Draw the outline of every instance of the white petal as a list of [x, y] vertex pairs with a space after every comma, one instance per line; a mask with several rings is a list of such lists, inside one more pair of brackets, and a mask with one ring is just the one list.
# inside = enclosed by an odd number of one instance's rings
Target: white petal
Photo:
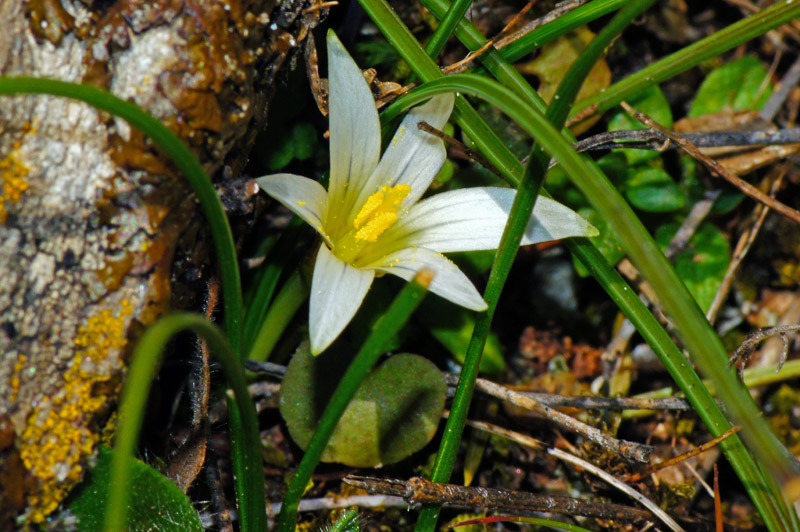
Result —
[[328, 195], [325, 189], [317, 182], [308, 178], [291, 174], [275, 174], [257, 178], [256, 181], [261, 189], [273, 198], [281, 203], [317, 230], [325, 240], [330, 241], [323, 228], [328, 204]]
[[413, 108], [403, 120], [378, 165], [361, 191], [356, 205], [362, 205], [370, 195], [377, 191], [379, 187], [386, 185], [409, 184], [412, 192], [403, 200], [403, 206], [407, 208], [414, 204], [425, 192], [445, 161], [446, 153], [443, 141], [431, 134], [419, 129], [417, 124], [423, 121], [437, 129], [443, 129], [449, 118], [453, 107], [454, 99], [453, 94], [442, 94], [434, 97], [424, 104]]
[[374, 271], [356, 269], [334, 256], [324, 243], [320, 246], [313, 273], [310, 300], [309, 324], [311, 353], [316, 355], [325, 350], [340, 334], [353, 318], [360, 306], [374, 278]]
[[423, 248], [411, 248], [400, 250], [385, 257], [381, 261], [369, 267], [398, 276], [409, 282], [423, 267], [432, 270], [435, 275], [429, 287], [430, 291], [463, 307], [473, 310], [481, 311], [487, 309], [487, 304], [472, 283], [460, 269], [451, 261], [439, 253]]
[[[433, 196], [418, 203], [381, 236], [381, 249], [385, 251], [414, 246], [425, 247], [441, 253], [463, 251], [494, 249], [498, 247], [516, 192], [512, 189], [489, 187], [481, 187], [450, 191]], [[539, 197], [520, 244], [525, 245], [576, 236], [596, 236], [599, 232], [582, 217], [562, 204], [545, 197]]]
[[360, 70], [334, 33], [330, 30], [327, 35], [329, 75], [329, 107], [330, 151], [331, 165], [329, 190], [332, 214], [341, 212], [346, 216], [350, 211], [357, 195], [377, 165], [380, 154], [381, 133], [378, 115], [372, 94]]

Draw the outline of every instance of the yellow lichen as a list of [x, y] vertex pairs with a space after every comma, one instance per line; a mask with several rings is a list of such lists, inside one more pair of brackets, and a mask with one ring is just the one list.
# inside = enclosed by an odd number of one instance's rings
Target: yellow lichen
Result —
[[110, 400], [108, 394], [113, 390], [97, 385], [111, 380], [112, 374], [95, 372], [96, 365], [104, 361], [110, 353], [122, 350], [126, 345], [126, 323], [133, 310], [129, 301], [123, 301], [117, 315], [106, 309], [89, 318], [86, 326], [79, 327], [75, 341], [75, 355], [64, 375], [64, 386], [53, 396], [42, 398], [29, 416], [27, 425], [20, 439], [20, 453], [25, 466], [39, 482], [38, 490], [28, 496], [29, 522], [40, 523], [54, 510], [82, 475], [83, 469], [81, 464], [93, 450], [101, 436], [89, 428], [94, 417], [103, 411]]
[[25, 368], [27, 359], [26, 355], [20, 355], [12, 370], [11, 382], [12, 392], [10, 399], [12, 401], [16, 400], [18, 394], [20, 383], [20, 372]]
[[29, 186], [26, 180], [30, 169], [17, 157], [16, 152], [19, 146], [18, 142], [14, 147], [14, 150], [6, 157], [0, 161], [0, 223], [4, 223], [8, 215], [6, 208], [6, 202], [14, 202], [18, 201]]

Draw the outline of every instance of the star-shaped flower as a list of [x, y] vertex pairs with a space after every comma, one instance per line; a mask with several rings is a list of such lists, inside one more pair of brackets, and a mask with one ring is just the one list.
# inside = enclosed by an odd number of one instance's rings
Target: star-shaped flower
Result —
[[[450, 115], [455, 97], [450, 94], [437, 96], [408, 112], [382, 157], [379, 118], [372, 94], [361, 72], [334, 33], [329, 31], [327, 39], [329, 74], [330, 183], [327, 191], [317, 181], [291, 174], [275, 174], [256, 179], [261, 188], [317, 230], [322, 238], [312, 276], [309, 323], [311, 352], [318, 355], [335, 340], [357, 312], [376, 275], [390, 273], [409, 281], [424, 267], [435, 273], [428, 290], [461, 306], [480, 312], [488, 307], [470, 280], [443, 253], [497, 248], [515, 195], [514, 189], [495, 187], [472, 188], [441, 193], [419, 201], [447, 158], [442, 140], [417, 128], [420, 120], [442, 130]], [[523, 238], [522, 245], [577, 236], [595, 236], [598, 231], [572, 210], [548, 198], [539, 197]]]

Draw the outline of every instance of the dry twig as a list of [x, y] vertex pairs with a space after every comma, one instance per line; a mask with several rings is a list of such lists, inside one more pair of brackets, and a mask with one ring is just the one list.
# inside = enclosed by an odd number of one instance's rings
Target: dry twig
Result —
[[489, 40], [477, 50], [468, 54], [465, 58], [442, 69], [445, 74], [459, 73], [468, 69], [472, 62], [488, 50], [506, 33], [518, 23], [519, 19], [527, 13], [533, 6], [537, 0], [530, 0], [523, 9], [518, 12], [506, 26], [494, 37]]
[[479, 164], [499, 177], [504, 180], [503, 174], [478, 152], [470, 148], [463, 143], [451, 136], [435, 128], [423, 120], [417, 123], [419, 129], [439, 138], [445, 142], [463, 151], [466, 156], [473, 161]]
[[742, 377], [743, 367], [758, 344], [762, 341], [772, 336], [779, 335], [783, 341], [783, 349], [776, 370], [776, 374], [780, 371], [785, 363], [788, 354], [789, 344], [787, 333], [795, 332], [800, 330], [800, 325], [788, 325], [786, 326], [779, 326], [760, 329], [749, 335], [745, 341], [740, 346], [730, 357], [729, 364], [731, 367], [739, 362], [743, 362], [739, 369], [740, 378]]
[[589, 425], [583, 423], [550, 407], [544, 405], [532, 398], [503, 386], [484, 379], [476, 379], [476, 386], [478, 390], [535, 413], [565, 429], [581, 435], [604, 448], [619, 454], [626, 459], [648, 464], [650, 455], [655, 448], [647, 445], [617, 439]]
[[[749, 251], [757, 236], [770, 209], [761, 203], [755, 207], [752, 217], [756, 219], [752, 226], [741, 235], [734, 250], [730, 263], [724, 277], [706, 314], [708, 321], [713, 324], [716, 320], [718, 313], [727, 297], [735, 275], [739, 267]], [[777, 177], [770, 188], [770, 196], [774, 197], [781, 186], [785, 175], [794, 163], [793, 161], [788, 161], [779, 168]]]
[[636, 482], [658, 471], [685, 461], [685, 460], [709, 450], [717, 445], [740, 430], [741, 426], [734, 426], [719, 436], [697, 447], [679, 455], [664, 461], [653, 465], [643, 471], [629, 476], [627, 480], [631, 482]]
[[704, 155], [696, 146], [686, 139], [663, 127], [648, 116], [633, 109], [625, 101], [620, 105], [629, 113], [645, 125], [658, 131], [674, 142], [690, 156], [706, 165], [712, 173], [723, 178], [735, 186], [745, 194], [773, 209], [800, 224], [800, 212], [768, 196], [749, 183], [729, 172], [717, 162]]
[[346, 483], [364, 489], [370, 493], [388, 494], [403, 497], [408, 504], [434, 504], [467, 509], [487, 508], [492, 510], [522, 515], [533, 512], [548, 512], [633, 522], [642, 522], [651, 521], [654, 517], [652, 513], [623, 505], [562, 496], [544, 495], [516, 491], [433, 483], [418, 477], [412, 478], [408, 481], [357, 476], [350, 476], [345, 479]]
[[549, 23], [587, 2], [589, 0], [567, 0], [556, 4], [555, 8], [545, 15], [524, 25], [523, 27], [511, 34], [497, 41], [497, 50], [501, 49], [545, 24]]
[[[675, 532], [683, 529], [672, 518], [657, 505], [639, 492], [595, 465], [567, 452], [554, 448], [545, 448], [547, 453], [582, 470], [588, 471], [640, 503], [647, 508]], [[543, 443], [526, 435], [497, 426], [486, 422], [468, 421], [468, 425], [500, 435], [524, 446], [540, 449], [544, 447]]]

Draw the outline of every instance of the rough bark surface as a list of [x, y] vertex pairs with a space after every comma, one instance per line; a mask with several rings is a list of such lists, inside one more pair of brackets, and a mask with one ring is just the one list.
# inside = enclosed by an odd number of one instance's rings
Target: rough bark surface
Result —
[[[0, 353], [0, 529], [8, 529], [21, 512], [30, 524], [43, 522], [82, 475], [84, 465], [100, 438], [101, 425], [118, 396], [130, 340], [170, 305], [170, 272], [177, 243], [195, 214], [195, 203], [185, 182], [141, 134], [123, 122], [82, 103], [48, 96], [0, 97]], [[96, 84], [149, 110], [190, 145], [211, 176], [227, 165], [236, 176], [258, 129], [264, 126], [270, 89], [277, 73], [320, 16], [308, 1], [100, 0], [0, 0], [0, 75], [25, 75]]]

